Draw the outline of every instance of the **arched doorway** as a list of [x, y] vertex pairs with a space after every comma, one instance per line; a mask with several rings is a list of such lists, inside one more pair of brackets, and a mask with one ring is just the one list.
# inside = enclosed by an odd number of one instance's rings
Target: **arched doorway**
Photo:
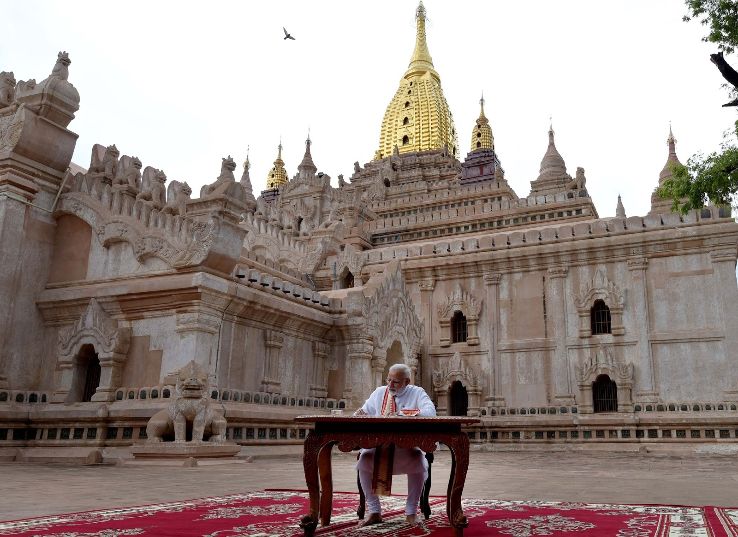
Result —
[[467, 390], [459, 380], [452, 382], [449, 389], [449, 415], [454, 416], [466, 416], [468, 411], [468, 394]]
[[598, 376], [592, 386], [593, 408], [593, 412], [617, 412], [618, 403], [617, 398], [617, 385], [606, 373]]
[[342, 279], [341, 286], [342, 289], [350, 289], [354, 287], [354, 281], [355, 283], [354, 276], [348, 269]]
[[99, 358], [92, 344], [84, 344], [81, 347], [76, 360], [75, 382], [76, 388], [72, 401], [86, 402], [90, 402], [100, 384], [101, 368]]

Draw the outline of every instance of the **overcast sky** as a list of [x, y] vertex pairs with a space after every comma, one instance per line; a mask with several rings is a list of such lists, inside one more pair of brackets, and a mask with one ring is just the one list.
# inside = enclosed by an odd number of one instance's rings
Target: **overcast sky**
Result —
[[[169, 179], [187, 180], [195, 193], [218, 176], [222, 157], [231, 154], [241, 167], [250, 146], [251, 176], [256, 194], [263, 189], [281, 137], [288, 176], [296, 174], [309, 128], [314, 162], [337, 183], [338, 173], [351, 176], [354, 161], [369, 162], [378, 146], [381, 119], [409, 63], [415, 40], [415, 0], [199, 2], [66, 2], [5, 0], [0, 19], [0, 70], [13, 71], [17, 80], [43, 79], [50, 73], [59, 50], [67, 50], [72, 61], [69, 79], [81, 94], [81, 108], [69, 128], [80, 135], [73, 161], [88, 168], [92, 144], [116, 144], [120, 151], [165, 171]], [[683, 0], [596, 0], [456, 1], [426, 0], [428, 46], [454, 118], [463, 160], [470, 146], [471, 133], [483, 90], [498, 153], [510, 184], [521, 197], [528, 194], [546, 149], [549, 116], [553, 117], [557, 146], [572, 176], [578, 165], [586, 169], [587, 186], [602, 217], [614, 215], [619, 192], [629, 215], [645, 214], [667, 155], [666, 139], [671, 120], [681, 161], [698, 151], [714, 152], [736, 117], [735, 109], [720, 108], [729, 99], [718, 71], [708, 60], [714, 48], [699, 41], [705, 29], [696, 22], [682, 23], [685, 8]], [[283, 25], [297, 40], [283, 41]]]

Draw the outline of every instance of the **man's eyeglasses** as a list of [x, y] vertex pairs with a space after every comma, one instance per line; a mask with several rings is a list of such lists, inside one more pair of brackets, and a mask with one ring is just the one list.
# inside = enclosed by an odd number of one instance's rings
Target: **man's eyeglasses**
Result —
[[387, 378], [386, 380], [387, 384], [394, 385], [399, 385], [404, 384], [405, 380], [404, 379], [400, 380], [390, 379], [392, 378]]

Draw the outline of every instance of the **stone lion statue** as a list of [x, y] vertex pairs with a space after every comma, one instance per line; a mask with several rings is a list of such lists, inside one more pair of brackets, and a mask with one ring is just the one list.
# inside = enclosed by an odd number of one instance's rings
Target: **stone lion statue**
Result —
[[0, 72], [0, 108], [11, 105], [15, 99], [15, 90], [16, 82], [13, 72], [4, 72]]
[[178, 443], [187, 442], [187, 431], [191, 429], [191, 442], [204, 442], [205, 435], [209, 435], [208, 442], [217, 443], [224, 443], [227, 423], [221, 412], [211, 407], [208, 392], [207, 373], [192, 360], [178, 372], [175, 396], [169, 406], [153, 415], [147, 425], [147, 432], [148, 442], [163, 442], [164, 438], [174, 436], [174, 441]]
[[118, 164], [117, 173], [116, 177], [112, 180], [112, 185], [120, 185], [129, 186], [134, 189], [138, 190], [140, 187], [142, 162], [136, 157], [130, 157], [124, 154], [121, 158]]
[[162, 170], [147, 166], [143, 174], [141, 191], [136, 198], [151, 202], [153, 207], [160, 210], [164, 207], [166, 199], [165, 182], [166, 184], [166, 176]]
[[192, 191], [188, 184], [175, 180], [171, 180], [167, 189], [167, 202], [163, 209], [163, 212], [175, 215], [185, 216], [186, 212], [186, 204], [190, 199]]

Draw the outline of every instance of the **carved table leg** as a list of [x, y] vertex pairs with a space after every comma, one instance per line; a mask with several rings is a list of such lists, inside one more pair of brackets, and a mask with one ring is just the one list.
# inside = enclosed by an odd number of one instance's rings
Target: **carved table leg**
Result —
[[431, 480], [432, 464], [434, 460], [434, 454], [429, 452], [425, 454], [425, 458], [427, 459], [428, 463], [428, 476], [425, 482], [420, 501], [420, 508], [426, 520], [430, 517], [431, 511], [429, 503], [429, 498], [431, 486]]
[[300, 522], [300, 526], [304, 531], [305, 537], [312, 537], [317, 527], [320, 501], [318, 456], [323, 442], [323, 437], [311, 431], [306, 438], [304, 445], [304, 449], [303, 462], [305, 477], [310, 499], [310, 511], [308, 515], [303, 516]]
[[450, 435], [444, 443], [450, 448], [452, 460], [451, 471], [447, 495], [447, 514], [451, 525], [454, 529], [454, 535], [460, 537], [463, 535], [463, 529], [468, 526], [467, 518], [464, 516], [461, 504], [461, 498], [468, 468], [469, 458], [469, 441], [468, 436], [464, 433]]
[[324, 445], [320, 450], [318, 457], [318, 464], [320, 476], [321, 491], [320, 500], [320, 521], [322, 526], [329, 526], [332, 510], [332, 495], [333, 493], [332, 478], [331, 453], [334, 442], [331, 442]]

